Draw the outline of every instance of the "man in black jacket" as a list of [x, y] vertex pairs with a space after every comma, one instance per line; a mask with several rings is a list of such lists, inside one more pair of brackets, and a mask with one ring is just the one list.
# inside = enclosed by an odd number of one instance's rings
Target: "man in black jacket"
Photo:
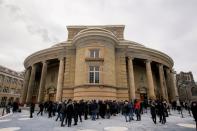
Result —
[[68, 103], [66, 107], [66, 114], [68, 122], [68, 127], [71, 127], [72, 119], [74, 111], [74, 109], [73, 104], [71, 98], [70, 100], [69, 98]]

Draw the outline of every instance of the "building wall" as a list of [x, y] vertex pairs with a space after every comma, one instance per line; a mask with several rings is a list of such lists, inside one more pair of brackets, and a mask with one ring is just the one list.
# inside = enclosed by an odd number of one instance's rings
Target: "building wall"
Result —
[[7, 68], [0, 66], [0, 107], [3, 106], [4, 106], [10, 102], [18, 101], [20, 97], [21, 93], [21, 90], [23, 86], [23, 76], [22, 72], [21, 74]]
[[73, 88], [75, 85], [75, 71], [76, 55], [76, 51], [72, 49], [70, 50], [66, 50], [67, 53], [68, 51], [65, 61], [65, 66], [64, 70], [65, 68], [64, 76], [63, 91], [63, 99], [70, 99], [71, 97], [71, 100], [74, 96], [74, 92]]
[[116, 48], [115, 61], [116, 66], [115, 64], [116, 76], [116, 86], [118, 87], [117, 92], [117, 99], [120, 100], [126, 100], [130, 97], [128, 95], [128, 91], [127, 74], [126, 63], [125, 50], [123, 49], [117, 49]]
[[193, 78], [193, 76], [192, 72], [180, 72], [180, 73], [176, 75], [177, 85], [178, 90], [179, 94], [180, 101], [190, 101], [197, 100], [197, 86]]
[[[100, 67], [100, 73], [101, 71], [100, 80], [101, 80], [100, 83], [103, 84], [116, 86], [115, 73], [115, 51], [114, 47], [110, 44], [102, 42], [97, 41], [95, 42], [93, 41], [88, 43], [85, 45], [81, 46], [76, 49], [76, 59], [75, 78], [75, 86], [76, 86], [89, 83], [88, 73], [89, 69], [89, 65], [99, 65]], [[89, 60], [86, 59], [90, 58], [89, 55], [89, 50], [91, 50], [92, 49], [99, 49], [100, 55], [99, 57], [104, 59], [102, 60], [104, 61], [97, 60], [93, 61]]]
[[[75, 78], [74, 97], [76, 99], [83, 99], [87, 94], [88, 93], [91, 99], [91, 96], [98, 96], [98, 98], [103, 99], [108, 99], [113, 97], [116, 98], [116, 91], [115, 87], [109, 87], [109, 88], [106, 86], [116, 86], [116, 79], [115, 60], [115, 49], [113, 45], [112, 44], [97, 40], [96, 41], [92, 40], [93, 41], [87, 41], [87, 43], [76, 48], [76, 59]], [[89, 84], [89, 70], [89, 66], [95, 66], [95, 65], [100, 67], [99, 70], [100, 74], [99, 75], [99, 84], [103, 86], [97, 86], [97, 88], [94, 87], [94, 85]], [[90, 58], [90, 50], [92, 49], [99, 49], [99, 58], [94, 60]], [[111, 95], [109, 91], [105, 94], [106, 93], [100, 93], [103, 92], [106, 87], [106, 90], [111, 90]], [[90, 88], [92, 89], [90, 92]], [[89, 85], [87, 86], [88, 83]]]

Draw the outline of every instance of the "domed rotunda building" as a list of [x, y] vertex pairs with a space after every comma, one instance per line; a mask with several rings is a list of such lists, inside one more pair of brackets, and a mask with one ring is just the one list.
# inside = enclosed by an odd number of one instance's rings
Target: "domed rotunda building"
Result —
[[33, 102], [37, 103], [49, 100], [56, 101], [62, 101], [70, 98], [76, 100], [84, 99], [85, 100], [90, 100], [94, 99], [99, 100], [118, 100], [141, 99], [141, 100], [163, 98], [170, 101], [175, 100], [178, 95], [176, 89], [173, 70], [173, 60], [167, 55], [159, 51], [151, 49], [132, 41], [124, 40], [124, 25], [109, 25], [105, 26], [67, 26], [68, 34], [68, 39], [49, 48], [36, 52], [25, 59], [24, 64], [26, 70], [24, 87], [21, 100], [21, 104]]

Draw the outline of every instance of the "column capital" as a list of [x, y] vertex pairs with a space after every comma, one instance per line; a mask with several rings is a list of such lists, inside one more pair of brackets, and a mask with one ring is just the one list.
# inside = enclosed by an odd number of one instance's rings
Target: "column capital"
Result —
[[130, 60], [133, 60], [135, 58], [131, 56], [128, 56], [129, 61]]
[[36, 68], [36, 64], [32, 64], [31, 67], [31, 69]]
[[59, 61], [64, 60], [65, 57], [59, 57], [58, 59]]
[[41, 62], [44, 66], [44, 64], [48, 64], [49, 62], [46, 60], [44, 60]]
[[158, 66], [156, 67], [163, 67], [164, 65], [160, 63], [155, 64]]
[[152, 63], [152, 60], [148, 59], [147, 59], [143, 62], [148, 63]]

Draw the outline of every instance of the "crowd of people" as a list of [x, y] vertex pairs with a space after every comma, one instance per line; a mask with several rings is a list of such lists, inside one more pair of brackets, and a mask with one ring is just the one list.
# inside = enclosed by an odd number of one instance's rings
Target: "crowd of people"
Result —
[[[56, 117], [55, 119], [56, 121], [60, 121], [62, 127], [63, 126], [67, 125], [66, 126], [70, 127], [72, 123], [72, 119], [73, 121], [73, 125], [77, 125], [79, 121], [81, 122], [84, 120], [91, 119], [94, 121], [99, 118], [104, 119], [109, 119], [112, 117], [110, 116], [115, 116], [120, 113], [121, 114], [125, 117], [125, 121], [127, 122], [131, 122], [132, 120], [141, 121], [141, 115], [148, 112], [148, 109], [150, 109], [151, 118], [156, 125], [157, 121], [157, 117], [159, 117], [159, 122], [163, 124], [167, 123], [166, 122], [166, 117], [168, 117], [170, 112], [170, 109], [179, 111], [180, 110], [178, 109], [183, 107], [179, 104], [173, 104], [173, 102], [170, 104], [165, 101], [158, 100], [150, 101], [145, 100], [143, 101], [138, 100], [124, 101], [114, 101], [110, 100], [102, 101], [103, 100], [95, 101], [97, 100], [85, 101], [83, 100], [77, 101], [69, 99], [69, 100], [62, 102], [57, 103], [55, 102], [49, 101], [44, 103], [40, 103], [39, 106], [39, 110], [36, 115], [43, 115], [43, 113], [48, 113], [48, 118]], [[197, 103], [193, 102], [190, 107], [195, 120], [197, 121]], [[31, 103], [30, 108], [30, 117], [33, 117], [34, 110], [35, 108], [35, 104]]]

